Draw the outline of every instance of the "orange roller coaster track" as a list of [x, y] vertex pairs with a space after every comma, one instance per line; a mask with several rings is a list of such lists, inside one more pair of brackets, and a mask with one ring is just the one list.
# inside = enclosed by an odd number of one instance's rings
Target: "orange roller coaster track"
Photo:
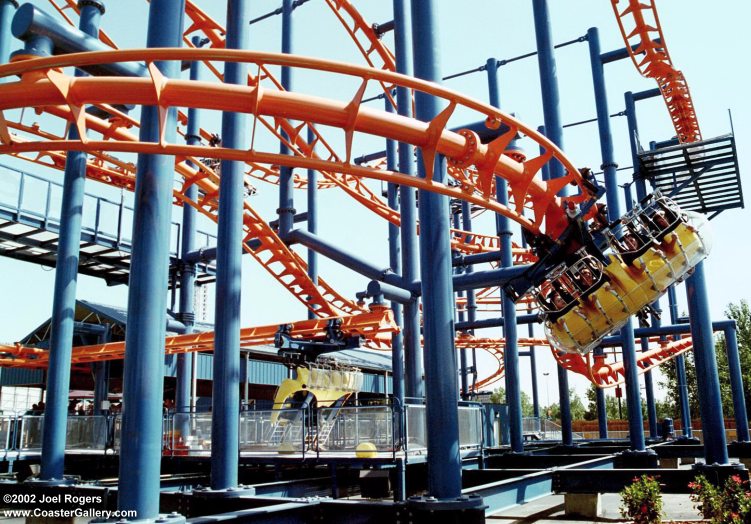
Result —
[[655, 0], [611, 0], [621, 33], [632, 61], [642, 76], [656, 80], [669, 112], [680, 143], [688, 143], [702, 140], [697, 116], [687, 82], [682, 72], [674, 67], [669, 54], [657, 12]]
[[[305, 57], [230, 50], [196, 49], [160, 49], [84, 53], [22, 61], [0, 67], [0, 76], [23, 75], [22, 81], [3, 84], [0, 111], [25, 107], [68, 109], [70, 120], [84, 133], [91, 119], [82, 110], [83, 105], [128, 103], [160, 106], [163, 110], [176, 105], [270, 116], [282, 114], [293, 118], [341, 128], [347, 137], [344, 158], [350, 158], [352, 137], [356, 133], [367, 133], [405, 142], [421, 148], [426, 163], [431, 165], [436, 154], [443, 154], [452, 161], [477, 166], [476, 177], [458, 179], [459, 187], [442, 186], [429, 179], [416, 181], [411, 177], [331, 160], [293, 157], [250, 150], [245, 151], [165, 143], [163, 133], [158, 144], [115, 140], [112, 129], [102, 130], [106, 140], [49, 140], [14, 143], [9, 135], [3, 138], [2, 153], [56, 150], [114, 151], [173, 154], [179, 157], [211, 156], [215, 158], [252, 161], [350, 173], [354, 176], [391, 181], [454, 196], [509, 217], [530, 231], [556, 238], [566, 229], [568, 222], [564, 208], [565, 202], [582, 203], [592, 198], [578, 171], [556, 146], [534, 130], [494, 108], [434, 84], [392, 73]], [[115, 60], [145, 60], [149, 63], [161, 59], [194, 60], [243, 60], [251, 63], [306, 68], [362, 78], [362, 84], [349, 103], [293, 93], [267, 90], [260, 86], [237, 86], [166, 79], [150, 64], [151, 78], [88, 77], [73, 78], [53, 70], [60, 67], [77, 67]], [[445, 100], [448, 107], [430, 123], [359, 106], [361, 98], [368, 81], [389, 81], [429, 93]], [[454, 133], [445, 128], [448, 118], [458, 105], [505, 123], [509, 130], [489, 144], [478, 143], [471, 133]], [[544, 152], [539, 156], [519, 162], [502, 155], [506, 145], [517, 133], [523, 133], [541, 145]], [[509, 182], [514, 199], [514, 208], [499, 205], [493, 198], [494, 176], [501, 176]], [[542, 167], [553, 159], [560, 161], [568, 172], [563, 178], [545, 182], [537, 175]], [[557, 197], [559, 190], [569, 184], [577, 185], [583, 192], [570, 197]], [[209, 176], [202, 171], [191, 182]], [[532, 218], [523, 214], [529, 206], [532, 210]]]
[[[372, 311], [342, 318], [339, 330], [345, 335], [361, 337], [372, 344], [379, 344], [383, 338], [398, 330], [391, 311], [383, 307], [374, 307]], [[47, 368], [50, 351], [17, 345], [0, 345], [0, 367]], [[78, 364], [110, 360], [123, 359], [125, 354], [125, 342], [113, 342], [111, 343], [74, 347], [72, 357], [72, 364]], [[166, 354], [174, 354], [201, 351], [214, 351], [214, 332], [203, 332], [172, 336], [165, 339]], [[312, 339], [325, 338], [331, 317], [301, 321], [289, 324], [289, 335], [297, 338]], [[274, 343], [275, 335], [279, 329], [279, 325], [268, 325], [241, 329], [240, 343], [244, 348]]]

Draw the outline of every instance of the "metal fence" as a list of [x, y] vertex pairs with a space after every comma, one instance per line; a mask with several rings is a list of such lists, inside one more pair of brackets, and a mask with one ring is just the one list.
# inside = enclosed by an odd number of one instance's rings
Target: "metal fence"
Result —
[[[422, 453], [426, 452], [428, 436], [424, 405], [408, 404], [403, 411], [388, 405], [354, 406], [312, 409], [254, 410], [241, 412], [239, 423], [239, 445], [241, 453], [307, 454], [336, 453], [350, 453], [365, 457], [375, 454]], [[163, 452], [168, 455], [208, 455], [211, 450], [212, 413], [172, 413], [163, 418]], [[122, 438], [122, 417], [118, 414], [107, 416], [68, 416], [65, 450], [79, 452], [96, 452], [119, 451]], [[42, 415], [0, 415], [0, 451], [32, 453], [41, 451], [44, 422]], [[462, 450], [481, 449], [483, 445], [483, 415], [479, 406], [461, 405], [458, 412], [460, 432], [459, 439]], [[399, 435], [400, 420], [405, 425], [404, 438]]]

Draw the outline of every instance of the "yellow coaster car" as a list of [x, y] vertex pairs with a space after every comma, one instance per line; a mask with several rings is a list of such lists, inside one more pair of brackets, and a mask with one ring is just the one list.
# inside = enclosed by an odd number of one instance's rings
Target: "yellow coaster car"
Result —
[[658, 195], [645, 208], [637, 208], [623, 218], [615, 231], [609, 231], [608, 236], [611, 252], [605, 255], [605, 262], [585, 253], [573, 264], [561, 264], [552, 271], [536, 292], [536, 299], [544, 314], [546, 335], [556, 349], [567, 352], [584, 354], [590, 351], [607, 335], [621, 328], [631, 315], [637, 314], [661, 296], [669, 286], [684, 279], [707, 255], [710, 249], [706, 219], [697, 213], [683, 212], [671, 200]]

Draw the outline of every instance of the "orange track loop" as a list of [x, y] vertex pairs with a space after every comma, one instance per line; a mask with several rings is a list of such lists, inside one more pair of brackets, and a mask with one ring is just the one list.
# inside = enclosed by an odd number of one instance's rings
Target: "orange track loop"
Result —
[[[697, 116], [687, 82], [682, 72], [674, 67], [670, 58], [656, 8], [655, 0], [611, 0], [623, 39], [635, 66], [642, 76], [656, 80], [670, 114], [678, 138], [681, 143], [688, 143], [702, 140]], [[660, 43], [655, 43], [658, 38]]]
[[[360, 14], [348, 0], [326, 0], [327, 4], [348, 32], [370, 67], [390, 71], [395, 71], [396, 67], [394, 55], [382, 42], [371, 25], [367, 23]], [[384, 93], [390, 101], [393, 107], [396, 107], [396, 103], [391, 93], [394, 84], [381, 83]]]
[[[423, 149], [423, 156], [429, 162], [437, 153], [477, 165], [479, 174], [475, 180], [462, 182], [461, 189], [447, 188], [439, 191], [476, 203], [512, 218], [534, 233], [542, 230], [555, 239], [566, 227], [568, 222], [562, 207], [564, 201], [583, 202], [592, 197], [586, 193], [560, 199], [556, 195], [564, 185], [574, 183], [582, 187], [579, 173], [557, 147], [535, 131], [496, 109], [434, 84], [396, 74], [310, 58], [230, 50], [156, 49], [85, 53], [23, 61], [0, 67], [0, 77], [26, 73], [24, 81], [7, 83], [2, 86], [3, 95], [0, 110], [29, 106], [40, 107], [67, 104], [74, 115], [79, 115], [82, 104], [112, 103], [130, 103], [159, 106], [165, 109], [173, 105], [185, 105], [227, 111], [251, 111], [255, 114], [284, 114], [292, 118], [309, 121], [316, 119], [322, 124], [343, 128], [347, 135], [360, 131], [410, 143]], [[138, 60], [144, 58], [148, 61], [163, 59], [245, 60], [250, 62], [310, 68], [339, 74], [392, 81], [447, 99], [449, 107], [432, 122], [427, 123], [355, 105], [287, 92], [266, 91], [260, 88], [165, 79], [152, 67], [154, 79], [105, 77], [73, 78], [57, 73], [27, 73], [58, 67], [79, 66], [111, 60]], [[446, 114], [459, 104], [506, 123], [511, 130], [489, 145], [474, 143], [471, 138], [444, 129]], [[4, 146], [3, 151], [43, 149], [106, 149], [114, 151], [153, 152], [156, 145], [160, 153], [194, 155], [207, 152], [205, 148], [165, 144], [163, 136], [160, 144], [130, 144], [126, 146], [115, 143], [44, 143]], [[338, 171], [360, 176], [371, 171], [361, 167], [307, 158], [285, 159], [283, 155], [212, 148], [212, 157], [282, 164], [326, 170], [334, 163]], [[501, 155], [509, 136], [520, 131], [544, 146], [546, 153], [520, 163]], [[515, 211], [501, 206], [493, 200], [494, 174], [506, 178], [516, 199]], [[536, 176], [542, 167], [555, 157], [567, 168], [567, 176], [546, 183]], [[520, 215], [528, 201], [534, 210], [533, 220]], [[83, 126], [83, 116], [76, 125]], [[427, 179], [429, 185], [440, 186]]]
[[[561, 366], [568, 370], [585, 376], [598, 387], [603, 388], [613, 387], [625, 381], [625, 371], [622, 361], [607, 363], [607, 356], [595, 356], [590, 353], [585, 356], [569, 353], [563, 353], [553, 350], [553, 355]], [[645, 352], [637, 352], [637, 365], [639, 374], [648, 371], [683, 353], [692, 349], [692, 339], [688, 337], [671, 342], [661, 343]]]
[[[379, 307], [369, 312], [342, 318], [341, 331], [350, 336], [359, 335], [369, 342], [377, 342], [377, 336], [398, 331], [390, 309]], [[32, 367], [43, 368], [47, 366], [49, 351], [41, 349], [17, 345], [0, 345], [0, 367]], [[204, 332], [166, 337], [165, 342], [166, 354], [173, 354], [200, 351], [214, 351], [214, 332]], [[72, 363], [77, 364], [110, 360], [123, 359], [125, 355], [125, 342], [115, 342], [104, 344], [77, 347], [73, 348]], [[244, 347], [249, 347], [272, 344], [280, 325], [268, 325], [241, 329], [240, 336], [240, 344]], [[322, 338], [326, 336], [329, 318], [299, 321], [291, 324], [290, 334], [295, 337], [310, 339]]]

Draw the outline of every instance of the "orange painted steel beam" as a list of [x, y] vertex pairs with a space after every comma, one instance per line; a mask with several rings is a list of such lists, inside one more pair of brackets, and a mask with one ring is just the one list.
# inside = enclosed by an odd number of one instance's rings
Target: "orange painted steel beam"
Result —
[[[564, 230], [568, 221], [561, 206], [567, 201], [582, 202], [592, 197], [587, 192], [571, 197], [558, 198], [557, 194], [563, 186], [572, 183], [584, 187], [579, 173], [557, 147], [536, 132], [498, 110], [437, 85], [396, 74], [309, 58], [229, 50], [161, 49], [96, 52], [38, 59], [0, 66], [0, 77], [24, 73], [27, 80], [3, 84], [0, 110], [25, 106], [43, 107], [67, 104], [73, 114], [81, 114], [80, 105], [90, 103], [130, 103], [161, 106], [186, 105], [218, 110], [250, 112], [254, 114], [282, 114], [295, 119], [317, 121], [322, 124], [342, 128], [349, 137], [357, 131], [411, 143], [423, 149], [423, 157], [429, 160], [442, 153], [454, 161], [469, 162], [479, 167], [477, 181], [463, 181], [461, 191], [465, 200], [479, 192], [485, 201], [492, 201], [492, 185], [495, 175], [506, 177], [516, 198], [516, 210], [500, 209], [501, 205], [489, 206], [519, 222], [530, 231], [537, 232], [545, 225], [545, 233], [554, 238]], [[364, 77], [363, 84], [374, 78], [384, 78], [446, 98], [451, 110], [459, 104], [506, 123], [512, 131], [496, 140], [508, 140], [511, 133], [523, 132], [547, 148], [541, 156], [520, 163], [502, 155], [503, 144], [496, 142], [486, 145], [476, 143], [471, 136], [445, 130], [446, 111], [435, 120], [427, 123], [355, 105], [286, 92], [269, 91], [259, 88], [165, 79], [155, 74], [154, 78], [71, 78], [48, 70], [55, 67], [78, 66], [109, 60], [201, 59], [242, 60], [295, 67], [305, 67], [341, 74]], [[112, 151], [153, 152], [153, 146], [159, 146], [162, 153], [192, 156], [206, 150], [196, 146], [192, 149], [163, 143], [158, 144], [131, 144], [126, 148], [112, 141], [107, 145], [91, 140], [89, 144]], [[213, 156], [218, 158], [249, 159], [260, 162], [285, 163], [276, 155], [212, 148]], [[562, 162], [568, 171], [564, 178], [546, 182], [536, 176], [543, 165], [555, 158]], [[327, 163], [308, 158], [295, 158], [296, 165], [324, 170]], [[5, 144], [2, 152], [13, 152], [14, 146], [22, 151], [34, 149], [31, 144]], [[530, 202], [534, 210], [533, 220], [521, 215], [525, 202]], [[47, 143], [36, 147], [72, 149], [72, 144]], [[80, 127], [86, 122], [83, 118], [75, 120]], [[85, 148], [87, 144], [79, 143], [77, 149]], [[354, 165], [348, 172], [356, 173]]]
[[[378, 342], [378, 337], [398, 331], [391, 310], [383, 307], [378, 307], [369, 312], [341, 318], [340, 330], [346, 335], [363, 337], [368, 342]], [[41, 349], [17, 345], [0, 345], [0, 367], [28, 367], [43, 368], [47, 366], [49, 351]], [[204, 332], [166, 337], [165, 342], [165, 354], [174, 354], [201, 351], [214, 351], [214, 332]], [[114, 342], [110, 343], [75, 347], [72, 356], [72, 363], [76, 364], [123, 359], [125, 354], [125, 342]], [[327, 328], [332, 317], [295, 322], [290, 324], [290, 336], [307, 339], [321, 339], [327, 336]], [[279, 324], [246, 328], [241, 329], [240, 342], [243, 347], [249, 347], [272, 344], [279, 327]]]
[[656, 7], [656, 0], [611, 0], [622, 37], [633, 63], [642, 76], [656, 80], [666, 104], [678, 138], [681, 143], [689, 143], [701, 140], [701, 132], [688, 84], [683, 73], [674, 66], [669, 54]]
[[[623, 362], [607, 362], [607, 356], [595, 356], [590, 353], [585, 356], [571, 353], [562, 353], [552, 349], [553, 355], [561, 366], [570, 371], [583, 375], [600, 388], [610, 388], [625, 382], [625, 373]], [[637, 365], [639, 373], [644, 373], [693, 348], [690, 336], [676, 341], [659, 343], [646, 352], [637, 352]]]

